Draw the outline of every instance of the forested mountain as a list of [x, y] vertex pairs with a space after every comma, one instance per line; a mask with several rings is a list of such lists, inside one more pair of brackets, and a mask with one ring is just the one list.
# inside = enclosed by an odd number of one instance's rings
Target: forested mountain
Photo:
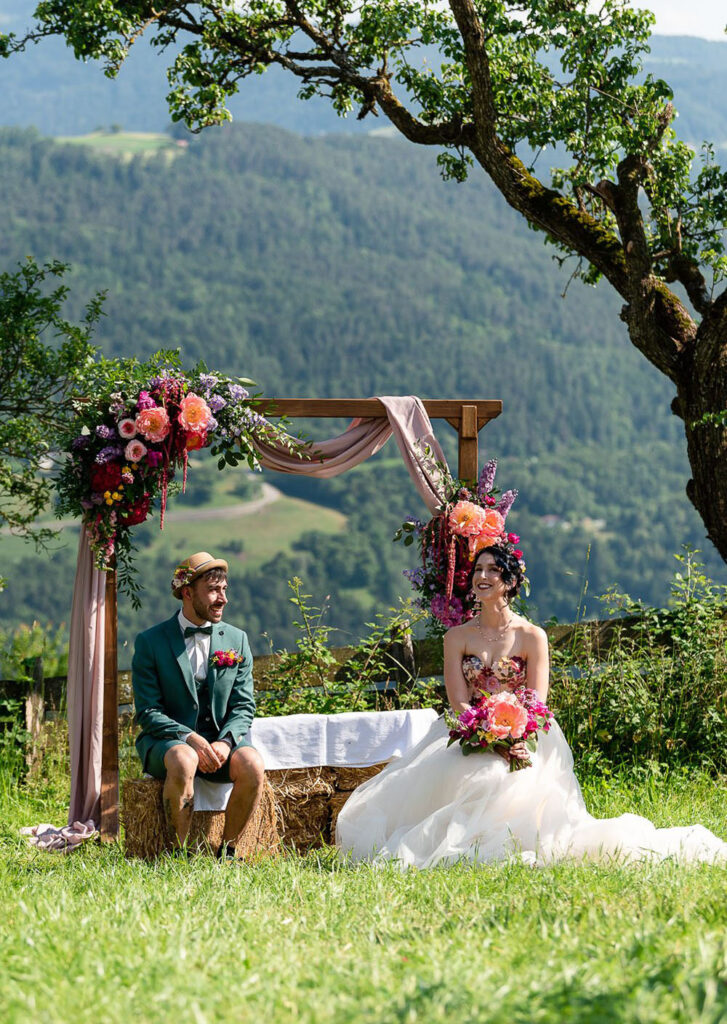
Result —
[[[143, 40], [135, 45], [117, 80], [105, 79], [101, 65], [79, 63], [62, 40], [50, 38], [5, 62], [0, 61], [0, 125], [35, 126], [43, 135], [73, 135], [116, 124], [133, 131], [164, 131], [169, 122], [165, 97], [168, 91], [165, 56], [153, 51]], [[707, 137], [719, 145], [727, 142], [727, 109], [717, 100], [727, 93], [727, 44], [692, 38], [655, 36], [645, 70], [670, 82], [675, 91], [675, 101], [680, 114], [679, 128], [682, 138], [698, 144]], [[229, 104], [234, 120], [272, 124], [298, 133], [315, 135], [333, 132], [361, 133], [385, 126], [383, 118], [369, 117], [359, 122], [354, 115], [340, 120], [325, 100], [316, 99], [302, 103], [296, 98], [298, 84], [283, 72], [273, 68], [263, 76], [254, 75], [243, 83], [240, 92]], [[4, 0], [0, 9], [0, 31], [22, 35], [31, 23], [36, 0]], [[436, 52], [421, 50], [430, 62], [436, 59]]]
[[[96, 338], [107, 353], [145, 355], [160, 347], [180, 347], [186, 366], [203, 357], [210, 367], [254, 377], [268, 395], [354, 396], [412, 392], [427, 397], [501, 397], [506, 411], [480, 434], [483, 454], [501, 456], [500, 483], [521, 489], [511, 523], [524, 537], [537, 615], [573, 618], [587, 570], [590, 613], [599, 609], [589, 598], [614, 582], [650, 602], [664, 603], [676, 553], [684, 542], [704, 548], [702, 525], [683, 494], [688, 472], [679, 422], [670, 414], [671, 388], [631, 346], [618, 317], [618, 302], [605, 286], [593, 290], [574, 282], [562, 298], [569, 274], [480, 177], [464, 185], [442, 184], [432, 156], [391, 138], [332, 136], [313, 140], [268, 127], [243, 125], [212, 131], [153, 156], [123, 159], [45, 140], [29, 129], [0, 132], [4, 229], [0, 237], [0, 266], [7, 270], [26, 254], [71, 262], [72, 317], [97, 289], [107, 289], [106, 313]], [[305, 536], [290, 557], [247, 572], [237, 600], [260, 650], [266, 628], [275, 646], [290, 640], [286, 578], [298, 571], [319, 600], [331, 593], [335, 623], [351, 630], [407, 588], [400, 574], [413, 552], [390, 543], [392, 532], [406, 514], [423, 510], [392, 449], [385, 461], [328, 483], [271, 478], [275, 484], [341, 510], [349, 519], [344, 536]], [[74, 556], [69, 548], [40, 575], [32, 555], [13, 556], [10, 588], [0, 597], [0, 614], [6, 623], [38, 616], [67, 619]], [[147, 608], [165, 602], [169, 565], [151, 574]], [[711, 572], [724, 577], [724, 566], [712, 550], [705, 552]], [[144, 619], [125, 611], [122, 618], [129, 637]], [[319, 436], [332, 425], [315, 425]]]

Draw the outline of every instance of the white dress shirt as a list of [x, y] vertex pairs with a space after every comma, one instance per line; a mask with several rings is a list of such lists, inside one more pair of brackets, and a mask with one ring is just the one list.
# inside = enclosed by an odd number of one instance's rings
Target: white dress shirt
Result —
[[[198, 632], [184, 638], [187, 652], [192, 670], [193, 679], [200, 682], [207, 678], [211, 639], [212, 635]], [[206, 622], [199, 624], [190, 622], [181, 610], [178, 615], [178, 619], [183, 636], [186, 628], [212, 627], [212, 623]]]
[[[205, 681], [207, 677], [210, 652], [211, 634], [197, 632], [184, 638], [184, 633], [187, 628], [211, 627], [213, 624], [207, 621], [200, 624], [194, 623], [187, 619], [180, 609], [178, 619], [195, 681], [199, 683]], [[226, 735], [220, 739], [232, 748], [233, 740]]]

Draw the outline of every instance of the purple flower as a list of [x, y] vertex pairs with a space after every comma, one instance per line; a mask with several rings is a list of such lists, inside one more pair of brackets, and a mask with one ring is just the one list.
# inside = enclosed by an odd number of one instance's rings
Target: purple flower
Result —
[[152, 450], [147, 450], [146, 460], [150, 467], [155, 468], [161, 464], [163, 457], [162, 453]]
[[403, 570], [403, 575], [415, 586], [421, 586], [424, 581], [424, 570], [421, 566], [414, 569], [407, 569]]
[[89, 435], [78, 435], [71, 443], [71, 450], [76, 451], [81, 450], [87, 447], [89, 442]]
[[212, 432], [216, 430], [218, 426], [218, 421], [212, 416], [208, 422], [207, 429], [208, 432]]
[[480, 475], [477, 489], [478, 497], [481, 498], [491, 491], [494, 484], [497, 466], [497, 460], [493, 459], [487, 462], [483, 468]]
[[104, 424], [96, 425], [95, 431], [96, 435], [103, 440], [111, 440], [117, 437], [117, 431], [113, 428]]
[[441, 623], [447, 627], [458, 625], [462, 622], [462, 603], [458, 598], [453, 597], [448, 600], [443, 594], [439, 593], [431, 600], [431, 612]]
[[504, 492], [497, 506], [496, 507], [498, 512], [505, 518], [509, 512], [512, 505], [518, 495], [518, 491], [514, 489]]
[[201, 374], [199, 378], [199, 383], [201, 388], [208, 392], [212, 390], [219, 382], [219, 378], [213, 374]]
[[97, 464], [104, 464], [124, 454], [124, 446], [116, 446], [108, 446], [99, 451], [94, 460]]
[[88, 510], [94, 507], [94, 504], [93, 500], [85, 499], [85, 498], [80, 501], [81, 506], [84, 510]]
[[212, 394], [207, 400], [209, 407], [213, 413], [217, 413], [227, 405], [226, 400], [217, 394]]
[[228, 388], [231, 397], [233, 401], [238, 402], [248, 398], [249, 392], [242, 386], [237, 384], [229, 383]]
[[151, 408], [156, 407], [156, 402], [147, 391], [141, 390], [137, 402], [137, 409], [140, 411]]

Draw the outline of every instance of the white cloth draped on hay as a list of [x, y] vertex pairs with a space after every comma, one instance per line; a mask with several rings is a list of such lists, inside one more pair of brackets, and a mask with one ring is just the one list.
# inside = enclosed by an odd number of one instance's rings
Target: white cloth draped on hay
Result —
[[[82, 527], [74, 589], [70, 633], [68, 681], [68, 709], [71, 779], [69, 823], [80, 821], [90, 825], [99, 821], [103, 703], [105, 573], [94, 568], [86, 531]], [[431, 422], [421, 401], [413, 396], [386, 396], [379, 399], [386, 409], [387, 419], [355, 419], [341, 436], [311, 445], [315, 458], [301, 460], [283, 447], [266, 442], [256, 446], [261, 466], [282, 472], [324, 478], [340, 474], [364, 461], [379, 450], [393, 434], [408, 470], [429, 511], [433, 512], [441, 500], [437, 462], [446, 465], [445, 457], [433, 433]]]

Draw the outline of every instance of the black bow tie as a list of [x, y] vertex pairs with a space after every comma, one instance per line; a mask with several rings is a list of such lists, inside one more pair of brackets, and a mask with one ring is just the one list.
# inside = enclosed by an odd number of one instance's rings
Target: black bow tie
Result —
[[206, 634], [211, 636], [212, 632], [212, 626], [200, 626], [196, 627], [186, 627], [184, 631], [184, 637], [185, 639], [198, 633]]

